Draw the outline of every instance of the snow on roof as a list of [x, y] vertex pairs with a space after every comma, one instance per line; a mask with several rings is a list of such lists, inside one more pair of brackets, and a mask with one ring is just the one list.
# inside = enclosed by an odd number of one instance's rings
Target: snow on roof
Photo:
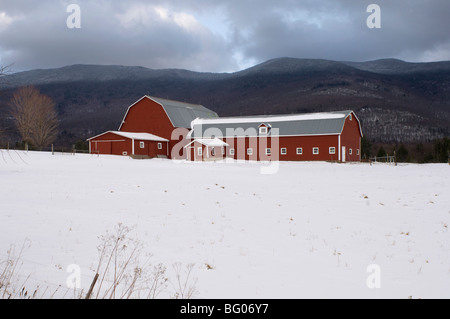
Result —
[[205, 119], [197, 118], [192, 122], [192, 126], [196, 125], [205, 124], [205, 125], [212, 124], [226, 124], [249, 123], [254, 123], [277, 122], [292, 121], [313, 120], [336, 119], [341, 119], [347, 116], [343, 113], [333, 113], [329, 112], [327, 113], [311, 113], [307, 114], [285, 115], [260, 116], [248, 117], [233, 117], [223, 118]]
[[145, 141], [170, 142], [169, 141], [169, 140], [163, 138], [152, 134], [146, 133], [123, 132], [121, 132], [123, 131], [110, 131], [106, 132], [96, 136], [89, 139], [90, 140], [105, 134], [108, 133], [112, 133], [126, 138]]
[[229, 146], [228, 144], [217, 138], [213, 138], [215, 139], [196, 139], [187, 145], [186, 144], [185, 148], [195, 142], [197, 142], [208, 147], [218, 147]]

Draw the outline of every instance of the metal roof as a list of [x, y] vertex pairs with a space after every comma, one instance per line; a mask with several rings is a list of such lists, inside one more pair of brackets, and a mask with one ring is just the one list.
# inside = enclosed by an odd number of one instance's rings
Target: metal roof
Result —
[[209, 119], [197, 119], [192, 122], [192, 131], [190, 136], [194, 138], [214, 136], [219, 137], [259, 136], [259, 131], [258, 129], [261, 124], [265, 124], [270, 128], [269, 135], [277, 128], [279, 133], [273, 136], [295, 136], [318, 135], [334, 135], [341, 134], [344, 126], [345, 120], [353, 111], [347, 110], [348, 111], [286, 115], [259, 116]]
[[218, 118], [218, 114], [213, 111], [208, 109], [204, 106], [176, 101], [155, 97], [147, 96], [149, 98], [162, 105], [174, 127], [187, 128], [191, 128], [191, 122], [197, 118]]

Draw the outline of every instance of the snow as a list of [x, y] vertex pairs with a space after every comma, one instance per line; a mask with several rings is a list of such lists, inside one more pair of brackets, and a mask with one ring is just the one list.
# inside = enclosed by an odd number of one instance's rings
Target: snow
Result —
[[192, 128], [197, 125], [218, 124], [225, 124], [248, 123], [256, 123], [277, 122], [292, 121], [313, 120], [336, 119], [342, 119], [346, 117], [346, 114], [340, 113], [335, 113], [323, 112], [321, 113], [310, 113], [306, 114], [286, 115], [261, 116], [249, 117], [239, 117], [206, 119], [202, 119], [198, 118], [192, 121], [191, 126]]
[[[173, 263], [194, 264], [192, 276], [196, 278], [197, 298], [450, 298], [450, 166], [443, 164], [418, 165], [414, 164], [348, 164], [301, 162], [280, 163], [274, 174], [261, 174], [261, 167], [268, 164], [253, 162], [239, 163], [235, 162], [199, 163], [158, 159], [150, 160], [133, 160], [127, 157], [57, 154], [0, 150], [0, 261], [12, 245], [19, 248], [26, 242], [20, 274], [24, 281], [50, 287], [66, 286], [68, 265], [79, 264], [81, 271], [81, 286], [86, 291], [94, 276], [98, 260], [99, 237], [120, 223], [133, 227], [133, 235], [143, 242], [153, 264], [163, 263], [171, 271]], [[380, 288], [369, 288], [367, 281], [372, 274], [371, 265], [379, 266]], [[173, 294], [169, 286], [158, 298], [170, 298]]]
[[185, 148], [186, 148], [195, 142], [197, 142], [208, 147], [221, 147], [228, 146], [228, 144], [217, 138], [213, 138], [215, 139], [196, 139], [184, 147]]
[[152, 134], [146, 133], [135, 133], [131, 132], [115, 131], [109, 131], [99, 135], [91, 138], [88, 140], [91, 140], [107, 133], [111, 133], [115, 134], [119, 136], [125, 137], [130, 139], [134, 139], [148, 141], [168, 142], [168, 140], [158, 136]]

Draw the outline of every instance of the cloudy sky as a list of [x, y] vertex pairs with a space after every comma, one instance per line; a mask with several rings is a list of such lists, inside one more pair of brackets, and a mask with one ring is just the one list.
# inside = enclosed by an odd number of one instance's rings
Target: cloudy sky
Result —
[[[179, 68], [208, 72], [230, 72], [240, 70], [272, 58], [283, 57], [312, 58], [352, 61], [364, 61], [382, 58], [398, 58], [413, 62], [421, 62], [450, 60], [450, 0], [149, 0], [0, 0], [0, 66], [14, 63], [12, 71], [58, 67], [74, 64], [109, 64], [143, 66], [156, 69], [163, 68]], [[369, 14], [366, 8], [371, 4], [378, 4], [381, 9], [381, 28], [371, 29], [366, 25]], [[69, 4], [77, 4], [80, 9], [80, 28], [68, 28], [67, 21], [72, 12], [66, 12]]]

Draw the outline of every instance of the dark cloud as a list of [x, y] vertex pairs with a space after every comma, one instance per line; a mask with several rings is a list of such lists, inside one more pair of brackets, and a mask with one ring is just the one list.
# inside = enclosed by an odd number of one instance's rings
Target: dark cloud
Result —
[[[91, 1], [87, 0], [71, 1], [42, 0], [38, 2], [29, 0], [2, 0], [0, 7], [0, 64], [15, 63], [16, 70], [55, 67], [76, 63], [138, 65], [154, 68], [183, 68], [202, 71], [231, 71], [272, 58], [284, 56], [360, 61], [389, 57], [399, 58], [412, 61], [450, 60], [450, 18], [450, 2], [446, 0], [368, 0], [277, 0], [187, 0], [181, 1], [169, 0]], [[67, 7], [72, 2], [81, 6], [81, 29], [70, 29], [66, 28]], [[382, 29], [369, 29], [366, 24], [367, 14], [366, 9], [370, 3], [380, 4]]]

